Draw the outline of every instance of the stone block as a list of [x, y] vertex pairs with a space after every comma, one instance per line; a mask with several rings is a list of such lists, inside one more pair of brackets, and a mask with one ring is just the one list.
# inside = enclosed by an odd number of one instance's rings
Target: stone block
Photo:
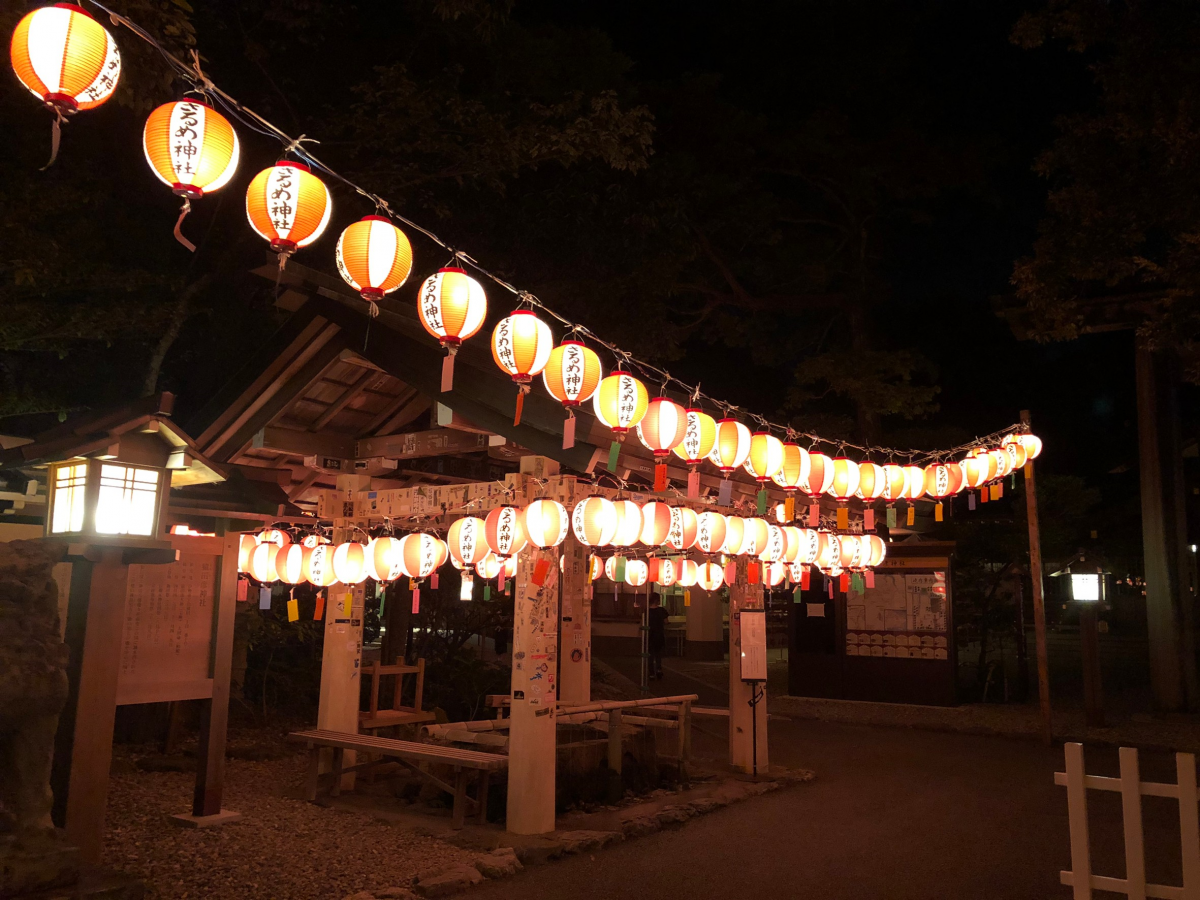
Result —
[[474, 862], [475, 867], [485, 878], [496, 879], [510, 877], [524, 868], [514, 849], [510, 847], [496, 849], [490, 853], [478, 857]]
[[433, 898], [447, 896], [484, 881], [484, 877], [474, 865], [461, 864], [420, 878], [414, 888], [420, 897]]

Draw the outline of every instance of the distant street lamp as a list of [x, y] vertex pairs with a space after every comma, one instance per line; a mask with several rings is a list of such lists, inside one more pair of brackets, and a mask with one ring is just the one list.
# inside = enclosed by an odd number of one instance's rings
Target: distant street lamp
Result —
[[1102, 684], [1099, 651], [1098, 607], [1106, 596], [1106, 581], [1111, 572], [1100, 557], [1081, 551], [1059, 571], [1051, 573], [1051, 577], [1068, 576], [1070, 599], [1080, 603], [1080, 627], [1084, 685], [1085, 712], [1087, 725], [1093, 727], [1103, 727], [1105, 723], [1102, 693]]

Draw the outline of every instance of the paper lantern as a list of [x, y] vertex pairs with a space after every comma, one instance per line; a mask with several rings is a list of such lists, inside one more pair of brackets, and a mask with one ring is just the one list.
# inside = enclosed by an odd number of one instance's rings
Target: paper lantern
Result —
[[566, 408], [577, 407], [592, 397], [599, 385], [602, 375], [602, 368], [598, 355], [579, 341], [565, 340], [551, 351], [548, 361], [542, 373], [543, 381], [548, 392]]
[[923, 467], [911, 465], [904, 467], [906, 479], [903, 498], [912, 501], [919, 499], [924, 495], [925, 487], [925, 473]]
[[486, 556], [477, 563], [475, 567], [476, 573], [485, 580], [489, 580], [497, 577], [503, 569], [502, 561], [494, 554], [489, 552]]
[[832, 468], [832, 477], [826, 492], [840, 503], [845, 503], [858, 491], [860, 472], [858, 464], [844, 457], [838, 457], [831, 460]]
[[937, 500], [945, 499], [955, 493], [961, 488], [963, 480], [962, 471], [957, 463], [935, 463], [926, 467], [924, 471], [924, 490], [927, 495]]
[[353, 542], [339, 544], [334, 550], [332, 564], [334, 575], [338, 582], [349, 585], [362, 583], [368, 576], [365, 549], [361, 543]]
[[760, 483], [768, 482], [781, 470], [784, 460], [784, 443], [772, 434], [760, 431], [754, 433], [751, 437], [749, 451], [744, 464], [745, 470]]
[[886, 477], [883, 467], [872, 462], [859, 463], [859, 480], [858, 487], [855, 493], [858, 498], [868, 502], [875, 500], [882, 496], [886, 487]]
[[865, 563], [864, 554], [864, 548], [859, 535], [844, 535], [839, 538], [839, 553], [837, 563], [844, 569], [854, 571], [863, 567]]
[[591, 496], [577, 503], [572, 514], [572, 528], [577, 539], [586, 546], [601, 547], [611, 544], [617, 528], [617, 513], [613, 503], [606, 498], [599, 496]]
[[767, 586], [772, 588], [777, 587], [783, 583], [788, 573], [788, 568], [784, 563], [780, 562], [763, 563], [763, 581]]
[[1008, 435], [1002, 440], [1002, 444], [1006, 444], [1016, 442], [1022, 445], [1026, 453], [1026, 460], [1032, 460], [1041, 454], [1043, 444], [1040, 438], [1031, 433], [1026, 432], [1024, 433], [1016, 433]]
[[674, 561], [670, 558], [662, 557], [660, 558], [653, 558], [648, 561], [649, 579], [654, 583], [664, 587], [670, 587], [676, 583], [678, 571]]
[[781, 529], [785, 537], [786, 542], [784, 552], [782, 557], [782, 561], [789, 564], [795, 562], [803, 548], [802, 543], [804, 539], [803, 534], [805, 530], [798, 527], [787, 525], [783, 525]]
[[301, 542], [304, 547], [310, 549], [320, 545], [330, 543], [329, 539], [317, 533], [310, 533], [303, 538]]
[[196, 247], [182, 235], [181, 224], [190, 210], [191, 200], [200, 198], [225, 186], [232, 177], [239, 162], [240, 150], [238, 138], [230, 122], [218, 112], [202, 102], [190, 98], [158, 107], [149, 115], [143, 131], [143, 147], [146, 158], [154, 174], [185, 201], [175, 228], [176, 239], [191, 251]]
[[525, 394], [529, 392], [532, 378], [542, 372], [548, 363], [553, 347], [553, 338], [549, 327], [530, 310], [516, 310], [510, 315], [500, 320], [493, 329], [492, 348], [494, 361], [518, 386], [514, 425], [520, 424]]
[[276, 559], [280, 549], [275, 543], [262, 543], [257, 546], [251, 556], [249, 572], [257, 580], [265, 584], [279, 580], [276, 568]]
[[682, 443], [686, 434], [687, 412], [681, 405], [665, 397], [657, 397], [648, 401], [646, 413], [636, 427], [638, 437], [644, 446], [651, 451], [656, 459], [664, 460], [671, 451]]
[[617, 517], [617, 527], [611, 542], [612, 546], [626, 547], [634, 545], [640, 538], [643, 530], [643, 520], [641, 507], [635, 502], [628, 500], [613, 501]]
[[607, 558], [604, 563], [603, 570], [606, 578], [615, 583], [623, 580], [623, 574], [618, 578], [622, 564], [626, 561], [625, 557], [618, 555]]
[[626, 562], [625, 569], [625, 582], [631, 586], [638, 587], [645, 585], [648, 579], [648, 567], [645, 561], [638, 559], [633, 559]]
[[1027, 461], [1027, 453], [1023, 444], [1017, 441], [1002, 444], [999, 449], [1007, 453], [1011, 464], [1010, 469], [1013, 471], [1021, 469]]
[[672, 521], [671, 507], [667, 504], [655, 501], [651, 501], [641, 507], [643, 525], [640, 540], [644, 545], [651, 547], [658, 547], [666, 544], [671, 529]]
[[787, 535], [780, 526], [768, 523], [766, 541], [759, 547], [758, 558], [763, 561], [771, 563], [783, 561], [787, 551]]
[[366, 547], [366, 565], [369, 576], [379, 582], [391, 582], [403, 574], [400, 555], [399, 541], [389, 536], [373, 539]]
[[695, 547], [705, 554], [713, 554], [721, 552], [725, 542], [728, 530], [727, 518], [719, 513], [711, 511], [704, 511], [697, 516], [697, 529]]
[[590, 554], [588, 559], [589, 571], [589, 581], [594, 581], [600, 577], [603, 572], [603, 563], [599, 557], [594, 554]]
[[908, 478], [905, 468], [894, 464], [885, 464], [883, 468], [884, 476], [884, 488], [881, 495], [884, 500], [890, 503], [903, 498]]
[[667, 538], [667, 544], [674, 549], [680, 551], [691, 549], [695, 545], [698, 534], [698, 516], [692, 509], [684, 507], [670, 507], [671, 520]]
[[800, 488], [814, 500], [823, 494], [828, 493], [833, 484], [834, 474], [833, 460], [825, 455], [811, 450], [808, 455], [809, 461], [808, 473], [800, 480]]
[[435, 569], [440, 568], [447, 562], [449, 556], [448, 543], [439, 537], [435, 536], [435, 550], [436, 554], [435, 563]]
[[328, 587], [336, 583], [336, 577], [332, 564], [334, 548], [328, 544], [319, 544], [314, 547], [305, 549], [305, 559], [303, 564], [305, 579], [318, 588]]
[[736, 516], [727, 516], [726, 521], [726, 538], [720, 549], [721, 553], [729, 555], [737, 555], [741, 554], [746, 532], [746, 519]]
[[994, 449], [987, 452], [997, 460], [998, 477], [1003, 478], [1012, 472], [1013, 464], [1012, 459], [1007, 452], [1001, 449]]
[[716, 427], [716, 439], [709, 458], [727, 477], [746, 462], [750, 451], [751, 433], [745, 425], [731, 418], [719, 420]]
[[817, 556], [813, 563], [827, 573], [832, 566], [840, 565], [840, 539], [838, 535], [827, 531], [818, 531], [819, 544]]
[[886, 544], [879, 536], [870, 534], [860, 535], [860, 540], [863, 545], [863, 567], [875, 568], [883, 562], [886, 556]]
[[539, 548], [556, 547], [566, 538], [569, 527], [568, 515], [563, 505], [553, 500], [539, 499], [530, 503], [523, 513], [523, 526], [530, 543]]
[[305, 548], [298, 544], [290, 544], [284, 548], [280, 548], [276, 556], [275, 565], [277, 575], [279, 580], [288, 584], [297, 585], [305, 580], [304, 571], [304, 562]]
[[617, 371], [604, 378], [593, 396], [593, 407], [597, 419], [617, 435], [623, 435], [638, 424], [646, 414], [649, 402], [648, 394], [643, 383], [632, 375], [622, 371]]
[[290, 535], [285, 531], [278, 529], [269, 529], [261, 532], [255, 536], [256, 543], [272, 543], [279, 547], [287, 546], [291, 541]]
[[816, 563], [819, 557], [822, 546], [821, 532], [815, 529], [807, 528], [798, 528], [796, 536], [790, 535], [789, 538], [793, 537], [797, 540], [798, 548], [793, 561], [802, 565], [811, 565]]
[[724, 572], [722, 567], [712, 562], [705, 562], [698, 567], [696, 585], [703, 590], [710, 592], [719, 590], [724, 583]]
[[248, 573], [252, 554], [259, 544], [253, 535], [243, 534], [239, 540], [239, 550], [237, 571], [240, 573]]
[[711, 453], [716, 440], [716, 421], [700, 409], [686, 409], [686, 424], [683, 442], [672, 449], [674, 453], [686, 462], [689, 467], [699, 466]]
[[412, 247], [406, 235], [386, 217], [371, 214], [348, 226], [339, 237], [335, 252], [336, 265], [343, 280], [358, 292], [371, 306], [372, 316], [378, 313], [376, 304], [383, 296], [396, 290], [405, 283], [411, 272], [413, 261]]
[[483, 325], [487, 314], [487, 300], [483, 287], [460, 267], [444, 267], [424, 281], [418, 294], [417, 305], [419, 317], [427, 332], [434, 336], [447, 351], [442, 370], [441, 392], [452, 390], [454, 358], [462, 342], [475, 335]]
[[688, 559], [684, 559], [679, 562], [677, 578], [677, 583], [686, 588], [691, 587], [696, 585], [699, 577], [699, 566], [693, 561]]
[[121, 68], [120, 53], [112, 36], [102, 25], [80, 7], [72, 4], [61, 3], [31, 11], [20, 20], [13, 35], [10, 51], [13, 68], [20, 82], [60, 117], [99, 106], [109, 99], [118, 84]]
[[427, 533], [409, 533], [398, 540], [398, 554], [402, 572], [410, 578], [419, 579], [426, 578], [436, 570], [437, 550], [435, 537]]
[[809, 455], [807, 451], [793, 443], [783, 443], [783, 460], [779, 470], [773, 475], [773, 481], [789, 494], [796, 492], [807, 480], [809, 469]]
[[284, 265], [289, 255], [317, 240], [325, 230], [331, 216], [332, 204], [330, 194], [324, 183], [301, 163], [283, 161], [256, 174], [249, 186], [246, 197], [247, 215], [253, 229], [268, 242], [272, 250], [279, 254], [280, 266]]
[[769, 539], [769, 530], [770, 526], [763, 518], [749, 518], [744, 520], [745, 530], [741, 547], [739, 552], [743, 555], [755, 557], [765, 548]]
[[500, 558], [501, 568], [502, 574], [507, 578], [514, 578], [517, 570], [518, 560], [516, 556], [511, 557]]
[[457, 520], [450, 525], [447, 534], [447, 542], [451, 558], [463, 566], [475, 565], [490, 551], [485, 535], [486, 525], [483, 519], [468, 516]]
[[484, 533], [487, 545], [498, 557], [514, 556], [526, 545], [528, 539], [521, 521], [521, 512], [515, 507], [506, 505], [492, 509], [486, 517]]
[[989, 457], [966, 456], [960, 461], [959, 466], [962, 473], [964, 486], [969, 489], [977, 489], [982, 487], [987, 483], [989, 470]]

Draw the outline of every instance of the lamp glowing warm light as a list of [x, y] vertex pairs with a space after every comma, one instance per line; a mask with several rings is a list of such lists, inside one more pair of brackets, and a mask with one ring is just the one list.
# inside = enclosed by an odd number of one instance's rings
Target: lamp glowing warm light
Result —
[[925, 470], [919, 466], [911, 465], [903, 467], [907, 478], [902, 496], [905, 500], [914, 501], [925, 495]]
[[438, 553], [434, 536], [427, 533], [410, 533], [399, 539], [398, 555], [402, 572], [410, 578], [421, 579], [426, 578], [436, 570]]
[[753, 557], [758, 555], [766, 546], [770, 537], [769, 529], [776, 526], [771, 526], [763, 518], [749, 518], [743, 520], [745, 528], [742, 544], [739, 553]]
[[640, 538], [643, 530], [643, 519], [641, 507], [635, 502], [628, 500], [613, 501], [617, 517], [617, 528], [611, 542], [612, 546], [626, 547], [634, 545]]
[[907, 485], [908, 476], [904, 467], [893, 464], [885, 464], [883, 468], [885, 485], [881, 496], [889, 503], [902, 499]]
[[14, 32], [10, 48], [12, 65], [18, 78], [27, 89], [60, 115], [72, 115], [75, 111], [94, 108], [108, 100], [117, 86], [121, 70], [121, 57], [113, 37], [106, 29], [79, 6], [62, 3], [32, 11], [20, 20]]
[[497, 577], [500, 573], [503, 567], [501, 559], [491, 552], [479, 561], [475, 566], [476, 573], [485, 580], [489, 580]]
[[824, 494], [828, 493], [833, 484], [834, 474], [833, 460], [824, 454], [814, 451], [808, 452], [809, 465], [807, 475], [800, 481], [800, 488], [814, 500]]
[[720, 589], [724, 583], [724, 571], [721, 566], [713, 562], [705, 562], [698, 567], [696, 585], [703, 590], [711, 592]]
[[276, 559], [280, 549], [277, 545], [270, 543], [258, 544], [251, 557], [249, 573], [258, 581], [267, 584], [278, 580], [278, 573], [276, 567]]
[[674, 559], [663, 557], [661, 558], [653, 558], [648, 561], [649, 577], [652, 582], [663, 587], [670, 587], [676, 583], [678, 572]]
[[648, 567], [645, 561], [638, 559], [627, 560], [625, 567], [625, 583], [636, 588], [645, 585], [648, 579]]
[[859, 464], [859, 480], [858, 487], [855, 493], [858, 498], [868, 502], [875, 500], [882, 496], [886, 487], [886, 477], [883, 467], [873, 462], [864, 462]]
[[675, 454], [686, 462], [689, 467], [696, 467], [710, 455], [716, 440], [716, 421], [700, 409], [686, 409], [686, 427], [683, 441], [672, 450]]
[[417, 303], [418, 314], [425, 329], [448, 351], [443, 363], [441, 392], [452, 390], [454, 358], [462, 342], [475, 335], [483, 325], [487, 314], [487, 300], [483, 287], [460, 267], [445, 267], [425, 280], [418, 294]]
[[1039, 456], [1042, 450], [1043, 443], [1036, 435], [1027, 432], [1011, 434], [1005, 437], [1001, 443], [1006, 444], [1012, 442], [1019, 442], [1024, 447], [1026, 454], [1026, 460], [1032, 460]]
[[696, 562], [689, 559], [684, 559], [679, 562], [678, 568], [677, 583], [681, 586], [687, 588], [695, 586], [697, 583], [699, 575], [699, 568]]
[[485, 521], [477, 517], [467, 516], [457, 520], [450, 525], [447, 534], [447, 542], [451, 558], [462, 566], [472, 566], [481, 560], [490, 550], [485, 536], [486, 526]]
[[656, 459], [662, 461], [674, 449], [682, 444], [686, 434], [687, 422], [687, 412], [681, 405], [665, 397], [657, 397], [648, 401], [646, 413], [636, 427], [638, 438], [645, 447], [650, 450]]
[[698, 535], [698, 516], [692, 509], [685, 507], [670, 507], [671, 522], [667, 537], [667, 545], [678, 551], [691, 549], [696, 543]]
[[740, 555], [745, 542], [746, 530], [746, 519], [736, 516], [727, 516], [726, 521], [726, 538], [720, 549], [721, 553], [729, 555]]
[[563, 505], [553, 500], [539, 499], [530, 503], [523, 513], [523, 525], [530, 543], [539, 548], [555, 547], [562, 543], [568, 533], [569, 525], [568, 515]]
[[305, 577], [308, 582], [319, 588], [328, 587], [336, 583], [336, 578], [332, 564], [334, 548], [328, 544], [319, 544], [313, 548], [305, 548], [303, 568]]
[[788, 543], [787, 535], [780, 526], [773, 524], [767, 524], [767, 539], [760, 547], [757, 556], [762, 561], [772, 563], [782, 561], [787, 553]]
[[617, 435], [623, 435], [638, 424], [646, 414], [649, 402], [649, 398], [644, 384], [632, 375], [622, 371], [617, 371], [602, 379], [598, 388], [593, 396], [593, 407], [597, 419]]
[[591, 496], [577, 503], [572, 514], [572, 529], [577, 539], [586, 546], [601, 547], [610, 545], [617, 529], [617, 513], [612, 502], [602, 496]]
[[[404, 284], [412, 271], [413, 257], [411, 244], [403, 232], [384, 216], [370, 215], [348, 226], [339, 237], [335, 252], [335, 261], [342, 279], [371, 304], [375, 303]], [[378, 311], [373, 304], [371, 308], [373, 314]]]
[[764, 582], [767, 586], [772, 588], [777, 587], [783, 583], [788, 573], [788, 568], [783, 562], [770, 562], [768, 563], [763, 563], [763, 578]]
[[704, 511], [697, 516], [697, 527], [695, 547], [705, 554], [713, 554], [721, 552], [725, 542], [728, 530], [728, 525], [726, 517], [719, 513], [711, 511]]
[[281, 267], [290, 254], [316, 241], [324, 231], [331, 217], [332, 201], [327, 187], [305, 164], [282, 161], [256, 174], [247, 190], [246, 201], [247, 215], [253, 229], [270, 244], [271, 249], [280, 255]]
[[710, 461], [727, 476], [745, 463], [750, 453], [751, 433], [745, 425], [731, 418], [719, 420], [716, 427], [716, 439], [710, 455]]
[[279, 581], [296, 586], [305, 580], [303, 567], [305, 548], [298, 544], [291, 544], [279, 549], [276, 555], [275, 562], [276, 571]]
[[368, 573], [374, 580], [385, 583], [393, 581], [403, 574], [400, 555], [399, 541], [389, 536], [385, 536], [374, 539], [366, 547], [366, 565]]
[[751, 437], [749, 451], [744, 464], [746, 471], [760, 483], [768, 482], [782, 469], [785, 454], [783, 442], [772, 434], [761, 431], [754, 433]]
[[802, 483], [807, 480], [809, 469], [809, 455], [807, 451], [793, 443], [783, 443], [783, 460], [779, 470], [773, 475], [773, 481], [790, 495], [801, 489]]
[[666, 544], [671, 529], [672, 519], [671, 506], [654, 500], [643, 505], [641, 509], [643, 526], [640, 538], [642, 544], [651, 547], [658, 547]]
[[337, 581], [347, 585], [358, 584], [366, 580], [368, 576], [366, 561], [365, 548], [361, 543], [353, 542], [338, 544], [333, 553], [332, 565], [334, 574]]
[[484, 536], [488, 547], [499, 557], [515, 556], [529, 541], [521, 521], [521, 512], [515, 507], [506, 505], [491, 510], [485, 520]]

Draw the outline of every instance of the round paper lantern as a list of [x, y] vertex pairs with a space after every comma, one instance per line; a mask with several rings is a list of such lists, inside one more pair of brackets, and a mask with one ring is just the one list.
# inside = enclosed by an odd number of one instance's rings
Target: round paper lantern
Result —
[[783, 443], [783, 460], [780, 468], [773, 476], [774, 482], [790, 494], [801, 488], [802, 483], [807, 481], [809, 469], [809, 455], [807, 451], [792, 443]]
[[500, 558], [501, 570], [506, 578], [514, 578], [516, 574], [518, 562], [518, 558], [514, 557]]
[[772, 588], [777, 587], [783, 583], [787, 575], [788, 570], [786, 565], [781, 562], [763, 563], [763, 578], [764, 582], [767, 586]]
[[520, 510], [512, 506], [502, 506], [491, 510], [486, 518], [484, 533], [487, 545], [497, 556], [508, 557], [517, 554], [529, 541], [522, 524]]
[[255, 537], [256, 543], [272, 543], [279, 547], [287, 546], [291, 541], [290, 535], [285, 531], [278, 529], [269, 529], [261, 532]]
[[821, 534], [818, 530], [809, 528], [798, 528], [796, 538], [799, 545], [793, 562], [803, 565], [811, 565], [816, 563], [819, 557], [822, 546]]
[[329, 539], [317, 533], [310, 533], [303, 538], [301, 542], [304, 547], [310, 549], [320, 545], [330, 543]]
[[926, 494], [938, 500], [951, 496], [962, 485], [962, 474], [957, 464], [953, 463], [947, 464], [935, 463], [926, 467], [924, 471], [924, 490]]
[[297, 585], [304, 581], [304, 562], [305, 548], [298, 544], [290, 544], [284, 548], [280, 548], [276, 556], [275, 565], [277, 575], [279, 580], [288, 584]]
[[144, 127], [143, 150], [153, 173], [177, 195], [185, 198], [185, 213], [189, 202], [224, 187], [232, 177], [239, 162], [240, 148], [236, 132], [225, 117], [205, 103], [190, 98], [160, 106], [151, 113]]
[[671, 529], [672, 521], [671, 507], [667, 504], [652, 500], [641, 507], [643, 525], [640, 540], [644, 545], [651, 547], [658, 547], [666, 544]]
[[16, 75], [23, 85], [60, 116], [96, 107], [108, 100], [117, 85], [121, 69], [120, 53], [112, 36], [102, 25], [80, 7], [72, 4], [61, 3], [31, 11], [19, 21], [11, 42], [11, 59]]
[[962, 473], [964, 486], [969, 489], [979, 489], [988, 481], [989, 463], [987, 457], [966, 456], [960, 461], [959, 466]]
[[412, 247], [405, 234], [386, 217], [371, 214], [348, 226], [339, 237], [336, 247], [335, 259], [338, 270], [344, 281], [360, 293], [364, 299], [373, 304], [403, 285], [411, 272], [413, 261]]
[[591, 398], [595, 393], [602, 377], [602, 367], [598, 355], [579, 341], [565, 340], [551, 351], [548, 362], [541, 374], [547, 391], [566, 408], [574, 408]]
[[904, 467], [906, 478], [904, 491], [902, 495], [904, 499], [911, 501], [919, 499], [924, 495], [925, 487], [925, 476], [924, 469], [919, 466], [912, 465]]
[[617, 517], [617, 527], [611, 542], [613, 546], [627, 547], [633, 545], [640, 539], [643, 528], [643, 520], [641, 507], [635, 502], [628, 500], [613, 501]]
[[787, 535], [780, 526], [773, 524], [767, 524], [767, 539], [759, 549], [758, 558], [765, 562], [773, 563], [783, 561], [787, 551]]
[[280, 549], [275, 543], [262, 543], [255, 548], [250, 561], [250, 574], [258, 581], [264, 583], [271, 583], [278, 580], [276, 565], [276, 559]]
[[603, 563], [599, 557], [592, 553], [589, 557], [589, 581], [594, 581], [600, 577], [603, 573]]
[[487, 300], [483, 287], [460, 267], [444, 267], [424, 281], [418, 294], [417, 303], [418, 314], [425, 329], [438, 340], [448, 353], [443, 363], [442, 390], [451, 390], [453, 378], [453, 358], [462, 342], [476, 334], [484, 323], [487, 313]]
[[625, 568], [625, 582], [631, 586], [636, 587], [644, 586], [648, 579], [648, 567], [645, 561], [637, 559], [627, 561]]
[[791, 578], [794, 583], [801, 584], [803, 581], [805, 571], [809, 569], [808, 565], [798, 562], [793, 562], [788, 567], [788, 571]]
[[868, 503], [882, 496], [886, 487], [886, 477], [883, 467], [872, 462], [859, 463], [859, 483], [855, 495]]
[[687, 423], [687, 412], [682, 406], [665, 397], [656, 397], [648, 402], [646, 413], [636, 427], [638, 437], [644, 446], [651, 451], [656, 459], [661, 461], [684, 440]]
[[268, 242], [272, 250], [280, 254], [281, 266], [287, 256], [317, 240], [325, 230], [331, 216], [332, 204], [330, 194], [324, 183], [306, 165], [296, 162], [282, 161], [257, 174], [249, 185], [246, 198], [248, 218], [253, 229]]
[[886, 544], [879, 536], [871, 534], [864, 534], [859, 538], [863, 545], [863, 566], [871, 568], [879, 566], [884, 560], [886, 556]]
[[475, 568], [478, 575], [485, 580], [489, 580], [498, 576], [502, 570], [503, 564], [499, 557], [490, 552], [476, 564]]
[[858, 491], [860, 472], [858, 464], [844, 457], [838, 457], [831, 460], [832, 466], [832, 477], [830, 485], [826, 488], [826, 492], [840, 503], [845, 503]]
[[670, 507], [671, 522], [667, 538], [667, 544], [674, 549], [681, 551], [690, 549], [695, 545], [698, 534], [698, 516], [692, 509], [684, 507]]
[[997, 461], [998, 478], [1003, 478], [1012, 472], [1012, 460], [1008, 453], [1001, 449], [988, 450], [988, 455], [994, 457]]
[[838, 563], [842, 568], [852, 571], [858, 570], [865, 565], [864, 548], [859, 535], [845, 535], [840, 537]]
[[435, 549], [436, 553], [435, 564], [435, 569], [441, 568], [447, 561], [449, 556], [448, 543], [439, 537], [435, 536]]
[[823, 494], [828, 493], [833, 484], [834, 474], [833, 460], [827, 456], [818, 452], [810, 451], [808, 455], [809, 462], [808, 473], [800, 480], [800, 489], [814, 499]]
[[803, 545], [804, 538], [803, 531], [806, 530], [795, 526], [785, 525], [781, 527], [786, 540], [784, 553], [782, 557], [782, 562], [790, 564], [796, 562], [799, 555], [804, 548]]
[[699, 568], [696, 562], [689, 559], [684, 559], [679, 562], [677, 578], [677, 583], [686, 588], [691, 587], [696, 585], [699, 577]]
[[727, 476], [745, 463], [750, 453], [751, 433], [747, 427], [734, 419], [727, 418], [719, 421], [716, 427], [716, 439], [710, 455], [710, 461]]
[[696, 585], [703, 590], [710, 592], [719, 590], [724, 583], [724, 572], [722, 567], [712, 562], [705, 562], [698, 567]]
[[881, 495], [885, 501], [890, 503], [903, 498], [908, 478], [905, 468], [894, 464], [887, 464], [883, 466], [884, 476], [884, 488]]
[[528, 385], [532, 378], [543, 371], [548, 362], [554, 345], [552, 335], [548, 326], [530, 310], [516, 310], [510, 315], [500, 320], [493, 330], [492, 345], [493, 357], [497, 365], [519, 384]]
[[332, 564], [334, 548], [329, 544], [319, 544], [312, 548], [306, 548], [303, 566], [305, 579], [318, 588], [328, 587], [336, 583], [336, 577]]
[[427, 533], [410, 533], [399, 539], [398, 554], [402, 572], [410, 578], [421, 579], [426, 578], [436, 570], [437, 552], [435, 536]]
[[603, 570], [605, 575], [610, 581], [618, 582], [618, 567], [625, 558], [619, 555], [610, 557], [604, 562]]
[[1027, 460], [1027, 453], [1023, 444], [1016, 441], [1001, 445], [1000, 449], [1008, 454], [1011, 465], [1010, 470], [1014, 471], [1023, 468]]
[[623, 435], [638, 424], [646, 414], [649, 402], [648, 394], [643, 383], [632, 375], [622, 371], [617, 371], [604, 378], [593, 396], [593, 407], [597, 419], [617, 435]]
[[400, 554], [399, 541], [389, 536], [373, 539], [366, 547], [366, 564], [368, 575], [379, 582], [391, 582], [403, 574]]
[[471, 566], [480, 561], [490, 551], [485, 535], [486, 525], [483, 519], [467, 516], [457, 520], [450, 525], [447, 534], [447, 542], [451, 558], [463, 566]]
[[821, 569], [827, 572], [832, 567], [840, 564], [840, 539], [837, 534], [825, 531], [819, 531], [819, 544], [818, 553], [814, 563]]
[[1010, 434], [1003, 439], [1002, 444], [1006, 444], [1014, 442], [1020, 443], [1025, 450], [1027, 460], [1035, 459], [1041, 453], [1043, 444], [1040, 438], [1030, 432]]
[[716, 441], [716, 421], [700, 409], [687, 409], [686, 414], [686, 424], [684, 438], [680, 444], [673, 448], [673, 452], [691, 467], [699, 466], [710, 454]]
[[237, 571], [240, 573], [245, 573], [249, 572], [250, 561], [253, 553], [259, 544], [254, 535], [244, 534], [239, 541], [239, 550]]
[[617, 529], [617, 513], [613, 503], [606, 498], [599, 496], [591, 496], [577, 503], [572, 514], [572, 528], [577, 539], [586, 546], [600, 547], [610, 545]]
[[769, 539], [769, 525], [763, 518], [744, 518], [745, 528], [742, 545], [740, 549], [741, 554], [751, 556], [757, 556], [766, 546]]
[[769, 481], [781, 470], [784, 460], [784, 446], [782, 441], [773, 435], [760, 430], [751, 436], [749, 452], [744, 464], [745, 470], [761, 483]]
[[523, 512], [523, 524], [530, 543], [540, 548], [556, 547], [566, 538], [569, 526], [568, 516], [564, 507], [556, 501], [547, 499], [540, 499], [532, 502]]
[[713, 554], [721, 552], [725, 542], [728, 530], [727, 518], [719, 513], [711, 511], [704, 511], [697, 516], [697, 527], [695, 547], [705, 554]]
[[365, 549], [361, 543], [353, 542], [339, 544], [334, 550], [332, 564], [334, 575], [337, 581], [348, 585], [362, 583], [368, 576]]
[[661, 558], [653, 558], [648, 561], [649, 575], [650, 580], [663, 587], [670, 587], [676, 583], [678, 572], [674, 559], [663, 557]]
[[746, 519], [736, 516], [727, 516], [726, 521], [726, 538], [720, 549], [721, 553], [729, 555], [737, 555], [741, 554], [746, 534]]

